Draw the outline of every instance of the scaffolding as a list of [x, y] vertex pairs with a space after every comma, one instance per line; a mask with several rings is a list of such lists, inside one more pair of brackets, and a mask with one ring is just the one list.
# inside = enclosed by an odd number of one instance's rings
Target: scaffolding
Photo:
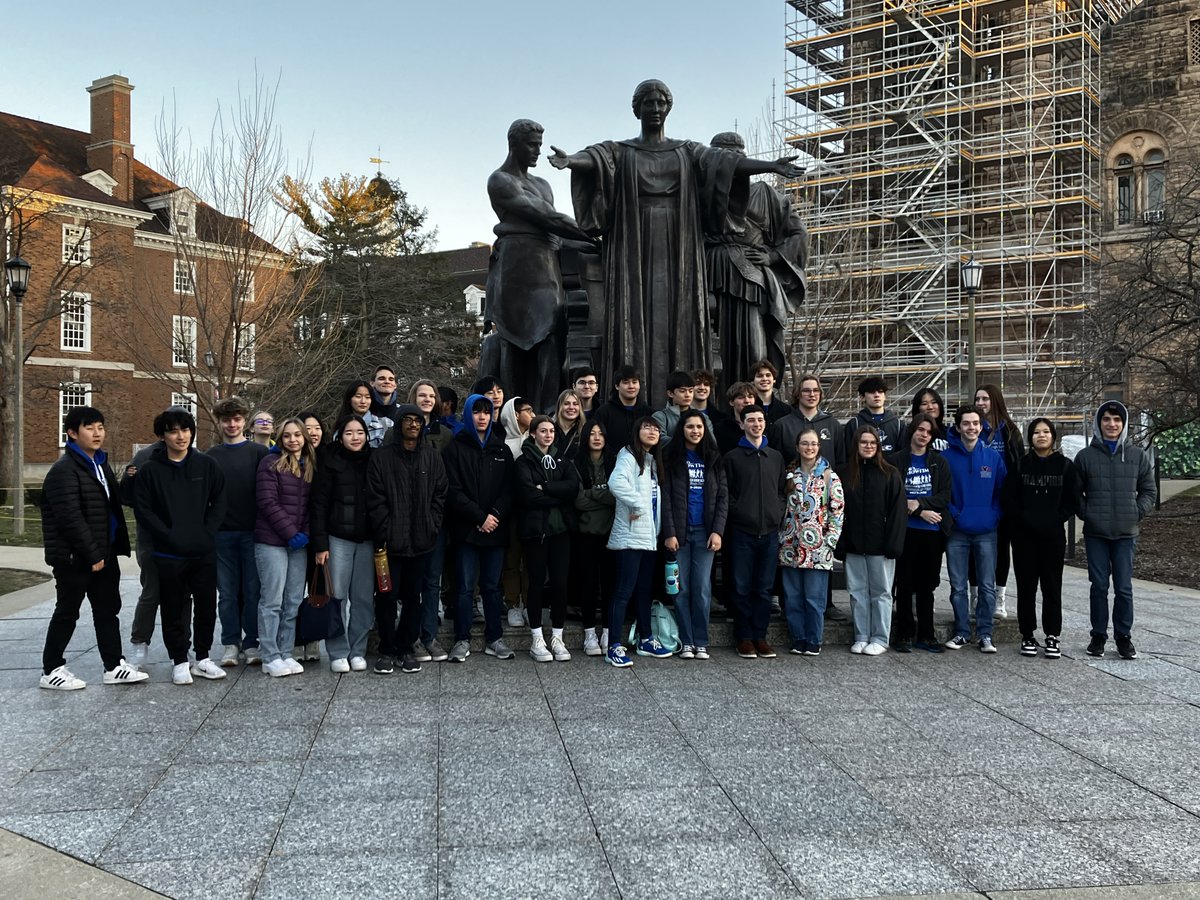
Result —
[[973, 395], [967, 381], [966, 303], [959, 285], [960, 266], [972, 256], [985, 267], [976, 302], [977, 382], [1000, 384], [1015, 418], [1044, 412], [1067, 418], [1077, 412], [1084, 375], [1082, 323], [1098, 277], [1100, 230], [1100, 30], [1133, 0], [1029, 0], [787, 0], [785, 135], [807, 172], [791, 187], [813, 238], [808, 298], [790, 326], [792, 371], [819, 370], [829, 386], [826, 394], [843, 409], [855, 408], [855, 384], [862, 375], [882, 372], [892, 384], [892, 402], [899, 407], [920, 387], [934, 385], [950, 404]]

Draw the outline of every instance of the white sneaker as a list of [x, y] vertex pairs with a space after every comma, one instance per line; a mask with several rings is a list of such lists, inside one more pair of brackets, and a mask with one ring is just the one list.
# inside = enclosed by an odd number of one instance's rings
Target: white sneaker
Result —
[[262, 665], [261, 647], [255, 647], [246, 649], [244, 652], [245, 661], [247, 665]]
[[601, 630], [599, 640], [602, 655], [607, 655], [609, 647], [609, 629], [605, 628]]
[[[189, 663], [185, 662], [173, 666], [172, 681], [175, 685], [189, 685], [193, 683], [193, 679], [191, 673]], [[221, 672], [222, 676], [224, 676], [224, 672]]]
[[996, 601], [995, 618], [1004, 619], [1008, 617], [1006, 606], [1006, 585], [996, 587]]
[[872, 642], [866, 645], [861, 652], [865, 655], [874, 656], [882, 655], [887, 651], [887, 647], [878, 643]]
[[129, 659], [132, 665], [140, 667], [145, 661], [147, 656], [148, 648], [147, 644], [137, 643], [131, 643], [131, 652]]
[[518, 628], [525, 625], [525, 620], [524, 609], [521, 607], [511, 607], [507, 613], [507, 621], [509, 626]]
[[596, 629], [592, 628], [584, 630], [584, 636], [583, 649], [586, 656], [601, 656], [605, 652], [601, 646], [597, 636]]
[[283, 662], [288, 669], [289, 674], [301, 674], [305, 671], [303, 666], [295, 659], [291, 657], [284, 657]]
[[217, 680], [225, 678], [228, 674], [209, 658], [204, 658], [196, 661], [191, 667], [191, 674], [196, 675], [211, 680]]
[[236, 645], [224, 645], [224, 649], [222, 657], [220, 661], [220, 666], [224, 668], [236, 667], [239, 663], [239, 647]]
[[850, 648], [850, 653], [855, 654], [863, 654], [867, 646], [867, 642], [861, 641], [855, 641]]
[[149, 677], [148, 673], [142, 672], [122, 659], [119, 664], [111, 670], [105, 671], [102, 678], [103, 684], [130, 684], [147, 681]]
[[355, 656], [350, 658], [349, 662], [350, 670], [357, 672], [365, 671], [367, 668], [367, 662], [364, 657], [359, 656]]
[[540, 632], [532, 636], [531, 646], [529, 651], [530, 655], [535, 661], [547, 663], [553, 661], [554, 657], [546, 645], [544, 637]]
[[348, 660], [344, 658], [331, 660], [330, 667], [332, 672], [340, 674], [348, 673], [350, 670], [350, 664]]
[[555, 661], [567, 661], [571, 660], [571, 655], [561, 637], [556, 635], [552, 637], [550, 645], [550, 651]]
[[73, 675], [63, 664], [55, 669], [51, 673], [42, 675], [39, 681], [39, 687], [51, 690], [72, 691], [86, 688], [86, 682]]
[[262, 668], [263, 672], [273, 677], [285, 677], [291, 675], [292, 673], [285, 660], [279, 659], [263, 663]]

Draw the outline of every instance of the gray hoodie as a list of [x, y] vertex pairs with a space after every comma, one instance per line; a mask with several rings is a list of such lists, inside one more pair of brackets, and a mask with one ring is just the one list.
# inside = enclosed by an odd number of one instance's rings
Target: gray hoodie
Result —
[[[1116, 401], [1105, 401], [1098, 409], [1093, 419], [1093, 437], [1090, 445], [1077, 454], [1074, 461], [1078, 470], [1080, 487], [1079, 515], [1084, 520], [1084, 535], [1111, 540], [1136, 537], [1139, 531], [1139, 521], [1153, 508], [1157, 494], [1151, 463], [1148, 455], [1128, 440], [1128, 411], [1124, 405]], [[1124, 427], [1112, 451], [1103, 438], [1100, 427], [1101, 412], [1112, 406], [1118, 407]]]

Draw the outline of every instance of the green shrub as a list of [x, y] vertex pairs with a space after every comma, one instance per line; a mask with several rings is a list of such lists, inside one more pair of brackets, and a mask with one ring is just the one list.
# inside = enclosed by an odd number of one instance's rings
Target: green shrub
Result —
[[1200, 422], [1194, 422], [1162, 432], [1153, 439], [1158, 458], [1162, 477], [1194, 477], [1200, 475]]

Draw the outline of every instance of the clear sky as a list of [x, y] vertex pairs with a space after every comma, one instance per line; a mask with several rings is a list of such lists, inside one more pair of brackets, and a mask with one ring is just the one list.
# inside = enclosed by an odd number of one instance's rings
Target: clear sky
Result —
[[[546, 127], [545, 142], [571, 152], [597, 140], [631, 137], [638, 129], [629, 104], [634, 86], [645, 78], [661, 78], [671, 87], [676, 105], [667, 124], [668, 135], [706, 141], [719, 130], [768, 129], [772, 99], [783, 91], [784, 0], [606, 0], [602, 3], [476, 0], [417, 2], [210, 0], [202, 4], [122, 3], [106, 6], [62, 0], [25, 4], [8, 21], [0, 63], [0, 110], [87, 131], [89, 108], [85, 87], [98, 77], [121, 73], [134, 84], [132, 137], [137, 157], [153, 166], [158, 158], [154, 122], [171, 105], [195, 143], [206, 144], [217, 104], [231, 105], [254, 82], [255, 69], [278, 88], [276, 117], [290, 156], [307, 161], [313, 180], [342, 173], [374, 174], [369, 158], [381, 154], [384, 174], [397, 179], [439, 230], [439, 250], [490, 240], [495, 219], [486, 198], [486, 178], [506, 157], [506, 128], [514, 118], [534, 118]], [[559, 208], [570, 210], [569, 177], [541, 161], [536, 171], [551, 182]]]

